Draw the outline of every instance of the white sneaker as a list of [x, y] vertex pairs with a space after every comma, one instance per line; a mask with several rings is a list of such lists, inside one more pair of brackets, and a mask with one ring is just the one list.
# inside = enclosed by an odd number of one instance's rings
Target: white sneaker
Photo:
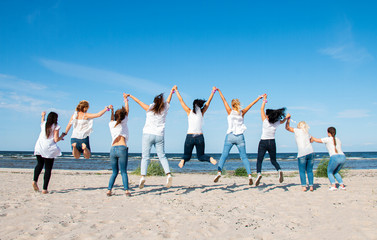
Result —
[[332, 187], [332, 185], [329, 189], [329, 191], [336, 191], [338, 189], [336, 187]]
[[167, 177], [166, 187], [169, 188], [172, 186], [172, 177], [170, 173]]
[[248, 178], [249, 182], [249, 185], [253, 185], [253, 182], [251, 174]]
[[145, 180], [144, 176], [143, 178], [142, 176], [139, 183], [139, 189], [140, 189], [144, 188]]
[[342, 190], [346, 190], [346, 187], [344, 186], [339, 186], [339, 189]]
[[218, 172], [215, 178], [214, 177], [214, 182], [217, 183], [221, 176], [221, 172]]
[[258, 186], [260, 183], [260, 179], [261, 181], [262, 175], [260, 174], [258, 174], [255, 184], [255, 186]]

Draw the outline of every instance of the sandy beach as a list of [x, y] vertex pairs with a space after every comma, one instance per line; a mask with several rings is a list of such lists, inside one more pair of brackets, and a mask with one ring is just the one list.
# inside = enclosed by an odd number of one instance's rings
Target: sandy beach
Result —
[[[113, 196], [107, 198], [106, 191], [111, 171], [92, 171], [54, 170], [49, 187], [50, 194], [45, 195], [34, 192], [31, 185], [33, 169], [0, 169], [0, 176], [2, 180], [0, 202], [0, 239], [178, 239], [377, 239], [377, 170], [349, 170], [344, 180], [347, 187], [346, 191], [328, 192], [328, 178], [315, 178], [315, 192], [302, 192], [297, 171], [286, 173], [285, 181], [279, 185], [276, 174], [265, 175], [259, 187], [247, 185], [247, 179], [242, 177], [222, 177], [218, 183], [213, 183], [213, 174], [174, 174], [173, 187], [168, 189], [164, 187], [165, 177], [148, 177], [144, 189], [137, 189], [139, 176], [129, 174], [132, 197], [126, 197], [122, 189], [121, 176], [117, 178]], [[39, 188], [41, 188], [44, 175], [40, 175]]]

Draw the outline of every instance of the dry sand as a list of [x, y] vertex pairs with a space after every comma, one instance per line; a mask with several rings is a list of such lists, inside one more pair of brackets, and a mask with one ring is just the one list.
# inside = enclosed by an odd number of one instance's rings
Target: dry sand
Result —
[[[132, 197], [126, 197], [122, 189], [121, 176], [117, 178], [113, 197], [106, 197], [106, 190], [111, 171], [97, 171], [53, 170], [49, 188], [51, 194], [45, 195], [33, 191], [31, 186], [33, 170], [21, 169], [0, 169], [1, 184], [0, 211], [0, 239], [170, 239], [377, 239], [377, 170], [350, 170], [344, 180], [348, 190], [333, 192], [328, 191], [328, 180], [324, 178], [315, 178], [315, 192], [301, 192], [298, 173], [287, 173], [283, 184], [278, 184], [277, 173], [262, 177], [262, 184], [258, 187], [247, 185], [247, 178], [237, 177], [222, 177], [218, 183], [213, 183], [214, 174], [174, 174], [173, 187], [164, 189], [165, 177], [148, 177], [145, 188], [141, 190], [136, 187], [140, 176], [129, 175], [129, 181], [132, 188]], [[43, 181], [43, 174], [38, 182], [41, 189]]]

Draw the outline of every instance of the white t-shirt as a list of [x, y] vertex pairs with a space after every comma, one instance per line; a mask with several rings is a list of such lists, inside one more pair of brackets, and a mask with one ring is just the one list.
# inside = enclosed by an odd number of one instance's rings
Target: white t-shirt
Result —
[[267, 118], [263, 121], [262, 132], [261, 140], [275, 139], [275, 133], [277, 128], [280, 124], [280, 122], [279, 120], [273, 124], [270, 123]]
[[329, 153], [330, 157], [333, 155], [340, 154], [344, 154], [341, 149], [341, 141], [336, 137], [335, 136], [336, 144], [336, 148], [338, 152], [336, 154], [335, 150], [335, 146], [332, 137], [326, 137], [321, 139], [322, 141], [322, 142], [326, 144], [326, 147]]
[[117, 122], [115, 121], [110, 121], [109, 124], [110, 131], [112, 138], [112, 143], [114, 143], [114, 141], [118, 136], [122, 136], [125, 137], [125, 142], [127, 143], [129, 136], [127, 122], [128, 122], [128, 118], [129, 117], [125, 116], [125, 120], [124, 118], [121, 123], [116, 126], [115, 126]]
[[77, 111], [76, 111], [73, 116], [71, 123], [73, 126], [73, 131], [71, 137], [72, 138], [83, 139], [89, 136], [93, 131], [92, 129], [93, 125], [93, 119], [77, 119], [77, 115], [78, 115]]
[[62, 156], [61, 151], [54, 140], [54, 131], [60, 129], [60, 126], [54, 124], [51, 126], [51, 130], [50, 134], [48, 138], [46, 136], [45, 127], [46, 121], [45, 121], [39, 126], [41, 127], [41, 131], [38, 139], [35, 146], [34, 155], [40, 155], [44, 158], [54, 158], [58, 156]]
[[305, 156], [314, 152], [312, 145], [310, 142], [310, 137], [309, 133], [303, 130], [298, 128], [294, 128], [295, 139], [297, 144], [298, 149], [298, 153], [297, 158], [304, 156]]
[[203, 116], [203, 115], [200, 108], [198, 106], [196, 109], [196, 114], [191, 110], [189, 115], [188, 116], [188, 128], [187, 133], [190, 134], [202, 134]]
[[151, 109], [154, 105], [154, 103], [152, 103], [146, 113], [146, 120], [145, 125], [143, 129], [143, 133], [156, 135], [161, 136], [165, 135], [164, 134], [165, 124], [166, 120], [166, 116], [168, 112], [169, 107], [170, 107], [169, 103], [165, 102], [165, 108], [162, 112], [161, 114], [155, 114]]
[[227, 134], [232, 133], [235, 135], [239, 135], [244, 133], [247, 128], [246, 127], [244, 124], [244, 120], [241, 112], [238, 113], [237, 111], [233, 110], [230, 113], [227, 118], [228, 122], [228, 127]]

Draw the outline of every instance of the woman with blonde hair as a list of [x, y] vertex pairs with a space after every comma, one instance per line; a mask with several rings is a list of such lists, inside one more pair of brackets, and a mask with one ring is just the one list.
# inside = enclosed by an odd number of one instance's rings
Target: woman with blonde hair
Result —
[[346, 190], [346, 189], [341, 176], [339, 172], [344, 165], [346, 160], [346, 157], [341, 148], [341, 142], [339, 138], [335, 137], [336, 133], [336, 129], [333, 127], [329, 127], [327, 130], [328, 137], [323, 138], [319, 139], [311, 136], [311, 142], [325, 143], [330, 156], [330, 158], [327, 170], [328, 177], [331, 184], [331, 187], [328, 189], [331, 191], [337, 190], [336, 185], [335, 178], [339, 184], [339, 189]]
[[89, 141], [89, 136], [92, 132], [93, 123], [93, 119], [96, 118], [101, 117], [104, 113], [110, 109], [111, 105], [107, 106], [99, 112], [94, 114], [88, 113], [87, 112], [89, 108], [89, 102], [84, 100], [83, 100], [77, 105], [75, 113], [72, 115], [64, 133], [62, 134], [67, 135], [73, 124], [73, 131], [71, 137], [72, 155], [77, 159], [79, 158], [82, 152], [86, 159], [89, 159], [91, 155], [91, 151]]
[[295, 139], [297, 144], [298, 150], [298, 156], [297, 154], [298, 163], [300, 178], [302, 189], [302, 191], [307, 191], [306, 180], [306, 173], [308, 179], [310, 192], [314, 190], [313, 185], [313, 175], [314, 155], [314, 151], [312, 145], [310, 141], [311, 136], [309, 134], [309, 127], [304, 120], [297, 124], [297, 128], [290, 127], [290, 116], [289, 116], [286, 123], [286, 130], [295, 134]]
[[221, 176], [222, 171], [230, 151], [234, 144], [238, 148], [241, 159], [246, 169], [248, 176], [249, 185], [253, 185], [253, 180], [252, 180], [250, 163], [247, 157], [246, 151], [246, 147], [244, 135], [246, 128], [244, 124], [244, 116], [254, 104], [258, 102], [262, 97], [260, 96], [257, 98], [245, 108], [241, 110], [241, 105], [239, 99], [233, 99], [231, 102], [231, 109], [221, 91], [217, 89], [219, 93], [225, 107], [227, 113], [228, 127], [227, 134], [225, 139], [223, 151], [219, 161], [218, 168], [218, 173], [214, 179], [214, 182], [218, 182]]
[[139, 188], [142, 189], [145, 183], [145, 177], [147, 174], [147, 170], [149, 163], [150, 157], [150, 153], [152, 146], [155, 146], [158, 157], [167, 177], [166, 186], [167, 188], [171, 187], [172, 183], [172, 178], [168, 161], [165, 155], [164, 144], [164, 134], [166, 118], [170, 105], [171, 98], [174, 92], [174, 88], [173, 86], [166, 101], [164, 99], [163, 92], [155, 97], [153, 103], [149, 105], [145, 104], [134, 96], [129, 94], [128, 96], [130, 97], [143, 108], [146, 112], [146, 121], [143, 129], [142, 144], [141, 176], [139, 184]]

